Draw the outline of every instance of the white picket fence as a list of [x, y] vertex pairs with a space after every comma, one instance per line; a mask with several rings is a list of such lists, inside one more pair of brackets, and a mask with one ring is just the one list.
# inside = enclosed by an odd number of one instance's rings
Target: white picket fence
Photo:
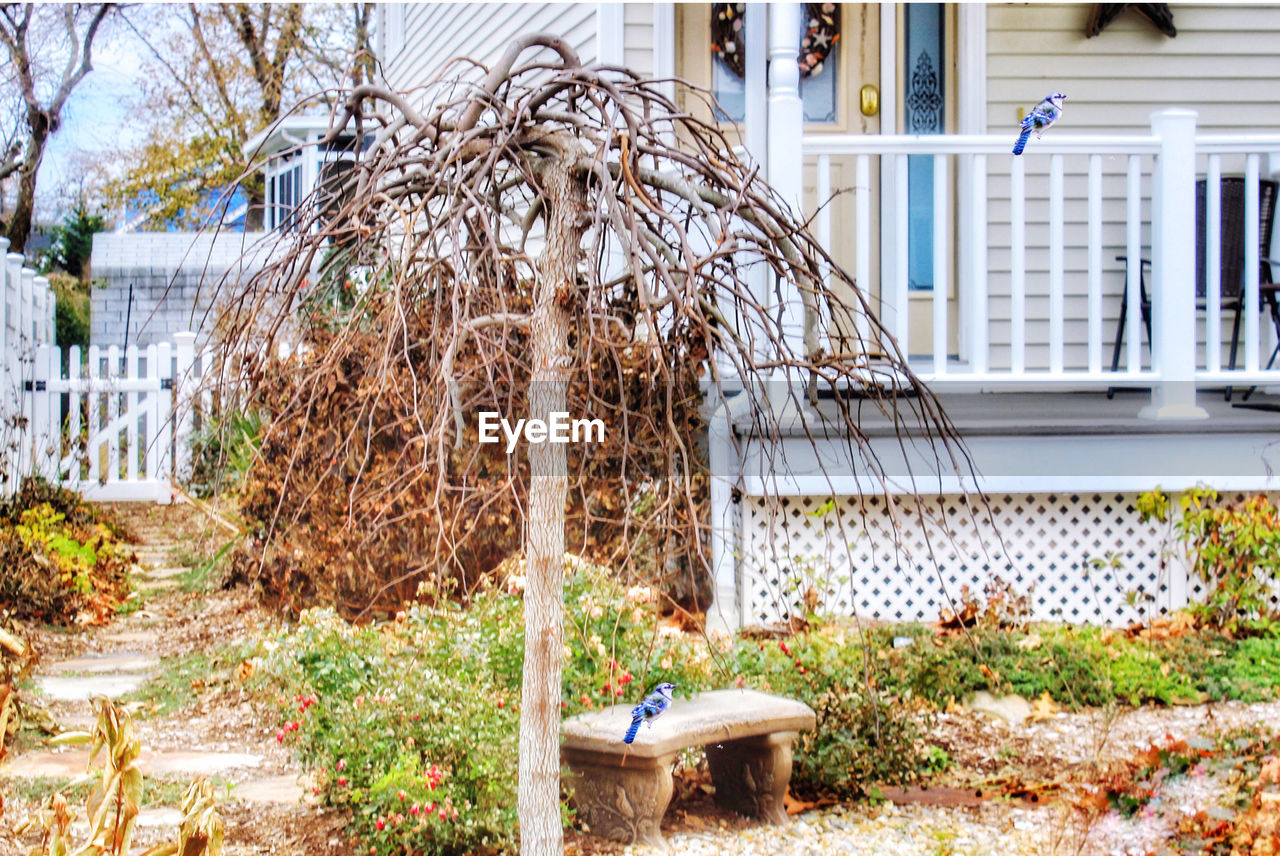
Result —
[[[212, 369], [212, 353], [197, 354], [195, 333], [177, 333], [174, 342], [125, 349], [89, 347], [86, 356], [77, 345], [66, 352], [66, 369], [55, 335], [55, 297], [46, 279], [23, 265], [21, 254], [7, 254], [0, 270], [0, 350], [4, 376], [0, 391], [0, 495], [12, 494], [25, 478], [36, 476], [80, 492], [88, 499], [107, 501], [134, 500], [170, 502], [174, 483], [190, 469], [190, 436], [210, 409], [210, 391], [200, 383]], [[0, 253], [8, 249], [8, 242], [0, 238]]]
[[167, 503], [173, 495], [172, 485], [190, 469], [190, 439], [201, 415], [209, 411], [209, 392], [199, 382], [212, 368], [212, 353], [196, 354], [194, 332], [175, 335], [175, 342], [149, 346], [144, 349], [91, 346], [83, 364], [79, 347], [71, 347], [64, 374], [60, 349], [46, 344], [36, 349], [31, 383], [24, 391], [29, 425], [23, 449], [30, 454], [27, 473], [81, 492], [87, 499], [107, 501], [146, 500]]

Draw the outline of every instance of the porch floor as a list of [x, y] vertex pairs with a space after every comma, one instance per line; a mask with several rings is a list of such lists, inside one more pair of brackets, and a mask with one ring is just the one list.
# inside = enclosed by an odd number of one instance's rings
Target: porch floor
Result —
[[[1242, 399], [1249, 387], [1236, 388], [1230, 402], [1226, 401], [1223, 389], [1203, 389], [1198, 396], [1198, 404], [1210, 414], [1208, 419], [1185, 421], [1154, 420], [1140, 417], [1138, 412], [1152, 401], [1148, 389], [1118, 389], [1110, 400], [1104, 391], [964, 393], [939, 393], [942, 408], [962, 436], [1143, 435], [1192, 434], [1243, 434], [1274, 433], [1280, 441], [1280, 396], [1258, 388], [1246, 401]], [[863, 405], [860, 424], [869, 437], [895, 435], [893, 424], [870, 401]], [[835, 417], [835, 403], [829, 398], [820, 398], [817, 409], [824, 416]]]

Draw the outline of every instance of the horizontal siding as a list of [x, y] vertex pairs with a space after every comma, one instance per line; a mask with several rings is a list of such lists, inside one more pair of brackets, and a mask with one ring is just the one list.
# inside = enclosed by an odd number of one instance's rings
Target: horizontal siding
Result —
[[[655, 64], [654, 53], [654, 11], [652, 3], [626, 3], [624, 10], [624, 62], [625, 66], [643, 77], [651, 77], [654, 73]], [[606, 63], [614, 61], [606, 57], [601, 60]]]
[[1135, 12], [1125, 12], [1094, 39], [1083, 35], [1093, 4], [992, 5], [987, 11], [987, 118], [989, 130], [1016, 127], [1019, 108], [1028, 108], [1054, 88], [1069, 95], [1062, 126], [1053, 133], [1139, 133], [1149, 129], [1149, 113], [1167, 107], [1187, 107], [1200, 112], [1199, 126], [1209, 132], [1231, 132], [1280, 127], [1280, 88], [1273, 83], [1280, 74], [1280, 6], [1171, 5], [1178, 36], [1168, 39]]
[[443, 72], [450, 60], [463, 55], [486, 65], [496, 60], [512, 40], [525, 33], [548, 32], [564, 38], [585, 63], [594, 61], [596, 53], [596, 5], [585, 3], [514, 3], [492, 4], [464, 3], [424, 3], [409, 5], [405, 13], [405, 49], [388, 61], [385, 71], [387, 80], [395, 89], [406, 90], [424, 85]]
[[[1280, 130], [1280, 59], [1280, 6], [1171, 5], [1178, 36], [1169, 39], [1133, 11], [1124, 13], [1092, 40], [1083, 35], [1093, 4], [1038, 4], [987, 7], [987, 132], [1016, 134], [1019, 109], [1028, 109], [1053, 89], [1067, 93], [1064, 116], [1048, 135], [1099, 134], [1150, 134], [1150, 114], [1172, 106], [1194, 109], [1200, 133], [1274, 133]], [[1068, 367], [1086, 365], [1087, 253], [1087, 159], [1068, 157], [1064, 163], [1064, 260], [1065, 354]], [[1027, 147], [1026, 263], [1028, 364], [1033, 367], [1047, 367], [1048, 311], [1048, 158], [1036, 155], [1034, 138]], [[1000, 158], [989, 159], [989, 307], [993, 367], [1008, 366], [1010, 279], [1009, 170]], [[1102, 247], [1103, 361], [1108, 364], [1124, 287], [1124, 265], [1114, 257], [1126, 253], [1125, 157], [1104, 157]], [[1143, 194], [1150, 194], [1150, 158], [1143, 157]], [[1243, 171], [1239, 159], [1223, 159], [1224, 175]], [[1143, 255], [1150, 256], [1150, 229], [1143, 229]], [[1143, 217], [1149, 218], [1150, 200], [1144, 198]]]

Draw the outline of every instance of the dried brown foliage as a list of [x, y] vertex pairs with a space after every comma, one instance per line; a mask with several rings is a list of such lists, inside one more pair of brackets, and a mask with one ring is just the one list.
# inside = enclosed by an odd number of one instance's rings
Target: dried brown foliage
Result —
[[[705, 437], [706, 415], [737, 399], [739, 435], [778, 436], [801, 408], [809, 381], [853, 391], [799, 431], [816, 450], [830, 436], [869, 479], [884, 481], [884, 469], [859, 427], [863, 413], [883, 414], [903, 432], [931, 438], [922, 445], [936, 472], [968, 471], [948, 422], [867, 305], [863, 293], [716, 128], [679, 109], [659, 85], [619, 68], [583, 67], [559, 39], [531, 35], [515, 43], [492, 69], [457, 59], [423, 90], [408, 95], [365, 84], [343, 94], [330, 137], [367, 135], [373, 141], [356, 164], [320, 190], [280, 254], [228, 303], [219, 321], [228, 350], [226, 385], [270, 417], [244, 506], [266, 540], [248, 552], [241, 567], [273, 597], [295, 608], [313, 602], [337, 603], [350, 613], [396, 606], [424, 578], [455, 577], [469, 583], [520, 544], [529, 480], [525, 455], [476, 443], [477, 412], [493, 409], [512, 420], [529, 414], [530, 329], [549, 204], [544, 182], [554, 170], [567, 170], [580, 198], [574, 282], [562, 284], [555, 298], [572, 319], [562, 355], [571, 417], [604, 419], [607, 443], [570, 446], [568, 546], [628, 572], [677, 576], [689, 606], [705, 587], [710, 558]], [[800, 297], [803, 333], [786, 328], [778, 297], [793, 285]], [[824, 315], [847, 352], [832, 356], [818, 335]], [[281, 341], [294, 347], [288, 360], [276, 356]], [[764, 459], [785, 467], [766, 444]]]

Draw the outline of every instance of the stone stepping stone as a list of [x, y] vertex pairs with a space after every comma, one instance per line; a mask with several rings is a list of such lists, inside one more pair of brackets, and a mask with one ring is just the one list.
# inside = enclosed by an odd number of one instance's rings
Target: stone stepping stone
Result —
[[233, 791], [234, 798], [243, 802], [291, 805], [295, 805], [304, 799], [306, 791], [295, 775], [282, 775], [238, 784]]
[[145, 673], [139, 674], [116, 674], [81, 676], [41, 676], [36, 679], [37, 688], [46, 696], [57, 701], [79, 701], [88, 700], [97, 695], [104, 695], [113, 699], [118, 698], [140, 688], [151, 676]]
[[180, 566], [175, 566], [157, 567], [148, 569], [139, 575], [147, 579], [154, 580], [168, 580], [179, 576], [188, 572], [188, 568]]
[[[263, 761], [263, 756], [245, 753], [192, 751], [157, 752], [144, 748], [136, 762], [144, 775], [165, 774], [209, 775], [234, 769], [259, 767]], [[88, 762], [88, 750], [78, 747], [65, 750], [26, 754], [12, 759], [3, 766], [3, 775], [9, 777], [35, 778], [42, 777], [73, 778], [83, 774]]]
[[135, 823], [138, 828], [153, 828], [176, 827], [181, 824], [183, 816], [181, 811], [175, 808], [162, 807], [143, 809], [137, 813]]
[[49, 667], [51, 673], [56, 675], [83, 674], [99, 675], [103, 674], [149, 672], [159, 666], [159, 658], [154, 655], [126, 651], [120, 652], [92, 653], [56, 663]]
[[98, 636], [100, 642], [106, 644], [136, 645], [154, 642], [158, 636], [157, 632], [145, 630], [136, 630], [132, 631], [124, 631]]

